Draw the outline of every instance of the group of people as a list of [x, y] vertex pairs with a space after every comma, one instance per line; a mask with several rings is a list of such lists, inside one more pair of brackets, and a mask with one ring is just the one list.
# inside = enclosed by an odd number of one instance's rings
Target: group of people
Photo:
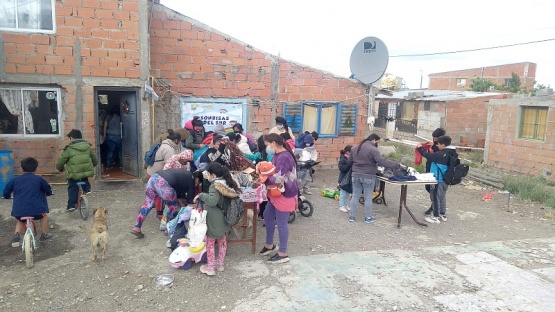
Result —
[[[343, 212], [349, 213], [348, 220], [354, 223], [360, 196], [364, 193], [365, 223], [372, 223], [377, 220], [372, 214], [372, 205], [373, 193], [380, 187], [377, 178], [378, 165], [395, 171], [404, 165], [383, 158], [377, 148], [380, 137], [376, 134], [372, 134], [355, 146], [348, 145], [341, 151], [338, 164], [339, 172], [338, 184], [342, 182], [347, 174], [351, 173], [351, 184], [346, 187], [340, 187], [339, 210]], [[420, 143], [416, 146], [418, 151], [426, 160], [426, 172], [432, 173], [438, 183], [425, 186], [430, 195], [431, 206], [425, 213], [425, 221], [432, 223], [439, 223], [447, 220], [446, 211], [446, 193], [449, 185], [443, 179], [449, 165], [449, 155], [457, 157], [456, 150], [450, 147], [451, 138], [445, 135], [445, 129], [439, 128], [432, 133], [433, 140], [432, 144]]]

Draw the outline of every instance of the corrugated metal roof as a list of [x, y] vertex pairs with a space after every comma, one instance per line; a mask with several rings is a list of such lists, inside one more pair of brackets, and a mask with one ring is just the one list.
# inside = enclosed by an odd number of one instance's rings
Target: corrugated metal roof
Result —
[[[435, 90], [405, 90], [401, 91], [392, 92], [392, 96], [388, 96], [379, 94], [374, 98], [379, 99], [396, 99], [416, 101], [444, 101], [457, 100], [467, 98], [475, 98], [482, 97], [495, 96], [503, 94], [498, 92], [485, 92], [463, 91]], [[424, 93], [424, 97], [418, 97], [409, 99], [409, 93], [419, 92]]]

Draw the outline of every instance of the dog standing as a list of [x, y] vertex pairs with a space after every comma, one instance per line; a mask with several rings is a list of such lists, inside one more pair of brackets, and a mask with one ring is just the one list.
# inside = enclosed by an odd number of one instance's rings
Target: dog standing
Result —
[[92, 261], [97, 261], [97, 247], [102, 248], [102, 260], [106, 260], [107, 257], [106, 254], [109, 241], [109, 237], [107, 229], [107, 221], [106, 219], [107, 209], [103, 207], [99, 207], [93, 210], [94, 217], [92, 227], [92, 229], [83, 229], [90, 233], [89, 238], [91, 246], [93, 250], [93, 256]]

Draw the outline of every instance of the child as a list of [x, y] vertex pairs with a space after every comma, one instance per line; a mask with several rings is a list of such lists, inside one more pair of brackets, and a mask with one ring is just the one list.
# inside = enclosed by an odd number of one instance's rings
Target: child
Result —
[[94, 177], [94, 168], [97, 164], [97, 159], [90, 143], [82, 139], [81, 130], [73, 129], [66, 135], [71, 141], [64, 149], [62, 154], [56, 163], [56, 169], [60, 171], [66, 171], [66, 178], [68, 182], [68, 199], [66, 211], [69, 212], [75, 211], [78, 197], [79, 188], [77, 184], [79, 182], [84, 182], [83, 191], [88, 195], [91, 191], [91, 186], [88, 180], [88, 177]]
[[430, 197], [432, 204], [433, 216], [427, 217], [424, 220], [430, 223], [440, 223], [440, 221], [447, 221], [446, 214], [446, 194], [448, 187], [448, 183], [444, 182], [443, 177], [449, 166], [449, 155], [456, 157], [458, 156], [455, 150], [447, 147], [451, 144], [451, 138], [448, 136], [440, 136], [438, 139], [438, 151], [431, 153], [425, 150], [421, 143], [417, 145], [419, 152], [431, 163], [430, 172], [433, 173], [438, 183], [437, 185], [431, 185], [430, 192]]
[[30, 156], [21, 161], [21, 167], [24, 173], [20, 176], [18, 176], [8, 182], [3, 191], [3, 198], [10, 199], [13, 191], [14, 197], [11, 215], [17, 219], [15, 234], [9, 243], [14, 247], [19, 247], [20, 236], [24, 234], [26, 222], [21, 220], [22, 217], [27, 217], [31, 216], [36, 220], [41, 220], [40, 223], [42, 233], [39, 240], [46, 241], [52, 238], [52, 234], [48, 234], [48, 214], [49, 210], [46, 197], [52, 195], [52, 191], [50, 186], [41, 176], [35, 175], [36, 170], [38, 166], [38, 161]]
[[[350, 154], [351, 149], [352, 145], [347, 145], [344, 149], [340, 151], [340, 156], [338, 165], [340, 173], [339, 174], [338, 182], [339, 184], [351, 168], [352, 164], [349, 163], [348, 158]], [[346, 213], [350, 211], [349, 200], [349, 193], [343, 189], [340, 189], [339, 206], [340, 204], [339, 210]]]
[[[225, 200], [230, 200], [227, 198], [235, 198], [239, 196], [239, 191], [238, 184], [232, 178], [228, 169], [217, 162], [210, 162], [207, 167], [205, 177], [211, 184], [208, 193], [201, 193], [194, 198], [195, 204], [199, 199], [204, 203], [204, 207], [207, 211], [206, 221], [207, 225], [206, 244], [206, 248], [208, 263], [200, 267], [201, 272], [208, 275], [216, 275], [215, 271], [224, 271], [224, 262], [227, 246], [227, 238], [226, 234], [229, 230], [229, 226], [225, 222], [223, 208]], [[219, 255], [217, 260], [215, 260], [215, 245], [217, 239]]]

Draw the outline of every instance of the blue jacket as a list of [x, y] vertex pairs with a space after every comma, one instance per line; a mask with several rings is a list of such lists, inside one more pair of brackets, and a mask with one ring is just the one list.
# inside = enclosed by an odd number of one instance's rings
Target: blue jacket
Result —
[[448, 148], [448, 147], [440, 151], [432, 153], [427, 152], [423, 147], [419, 147], [419, 151], [427, 160], [427, 162], [431, 162], [430, 170], [429, 172], [434, 174], [435, 178], [439, 183], [443, 182], [443, 177], [448, 168], [450, 158], [446, 155], [451, 155], [455, 157], [459, 157], [455, 149]]
[[3, 198], [10, 199], [13, 191], [13, 203], [11, 215], [15, 217], [34, 216], [49, 212], [46, 196], [52, 195], [52, 191], [50, 185], [40, 176], [36, 175], [33, 173], [25, 173], [22, 175], [16, 177], [8, 182], [3, 191]]

